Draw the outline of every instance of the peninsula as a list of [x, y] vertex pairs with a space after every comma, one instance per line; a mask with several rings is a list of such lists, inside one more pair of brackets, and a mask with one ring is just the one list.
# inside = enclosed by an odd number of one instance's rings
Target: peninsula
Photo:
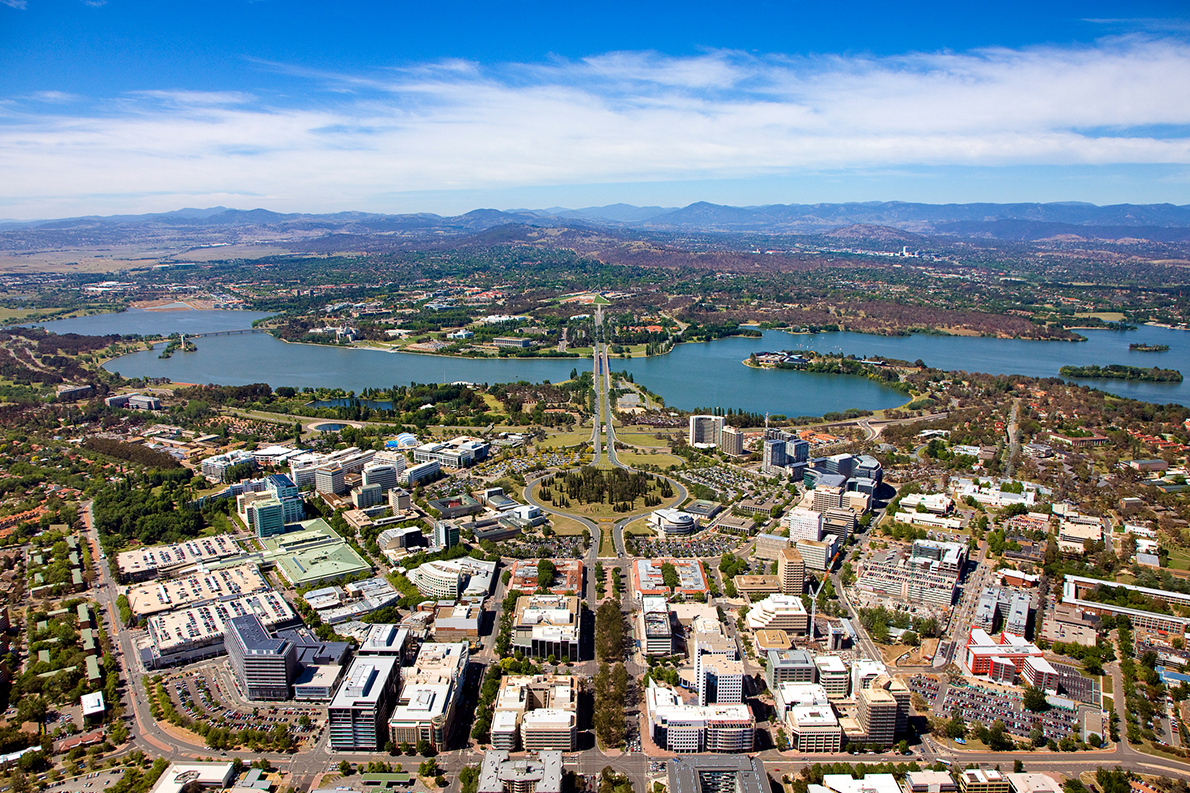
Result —
[[1149, 369], [1122, 365], [1110, 365], [1102, 367], [1097, 365], [1083, 366], [1071, 366], [1067, 365], [1060, 368], [1060, 374], [1064, 377], [1094, 379], [1113, 379], [1134, 381], [1181, 383], [1184, 378], [1179, 371], [1171, 369], [1162, 369], [1155, 367]]

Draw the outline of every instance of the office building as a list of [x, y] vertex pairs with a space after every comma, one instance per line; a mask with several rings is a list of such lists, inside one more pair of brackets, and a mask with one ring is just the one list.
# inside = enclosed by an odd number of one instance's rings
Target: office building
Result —
[[688, 443], [692, 446], [701, 447], [711, 447], [718, 446], [720, 442], [720, 435], [724, 427], [725, 422], [723, 417], [710, 415], [692, 415], [689, 419]]
[[791, 748], [804, 753], [838, 753], [841, 749], [843, 735], [839, 720], [829, 704], [815, 706], [791, 708], [786, 717], [785, 724], [788, 730]]
[[777, 688], [772, 690], [775, 714], [779, 722], [783, 722], [791, 709], [797, 707], [829, 706], [829, 698], [824, 688], [820, 685], [812, 683], [801, 683], [788, 682], [780, 684]]
[[267, 537], [284, 533], [286, 529], [286, 519], [285, 508], [281, 501], [272, 497], [259, 500], [254, 500], [248, 504], [245, 511], [248, 528], [254, 532], [257, 537]]
[[403, 471], [400, 478], [401, 483], [412, 489], [421, 483], [431, 482], [439, 478], [441, 474], [441, 465], [436, 460], [411, 466]]
[[893, 696], [885, 689], [867, 688], [856, 692], [858, 719], [866, 735], [866, 743], [885, 747], [892, 746], [895, 742], [898, 706]]
[[460, 538], [460, 530], [457, 525], [442, 520], [438, 520], [434, 522], [433, 539], [433, 547], [441, 549], [449, 549], [459, 544]]
[[648, 524], [660, 537], [673, 536], [682, 536], [694, 533], [699, 527], [699, 523], [695, 515], [676, 509], [664, 508], [653, 511], [648, 518]]
[[413, 461], [422, 464], [436, 461], [441, 468], [459, 469], [469, 467], [487, 458], [489, 451], [489, 444], [479, 439], [465, 436], [459, 436], [448, 441], [426, 443], [413, 448]]
[[[982, 629], [974, 627], [970, 629], [963, 659], [967, 672], [972, 675], [985, 675], [999, 682], [1012, 684], [1018, 674], [1024, 674], [1026, 660], [1034, 658], [1034, 675], [1052, 670], [1044, 660], [1044, 653], [1035, 645], [1022, 638], [1009, 633], [1000, 634], [998, 641]], [[1043, 676], [1042, 683], [1051, 682]]]
[[760, 759], [743, 756], [693, 756], [670, 759], [667, 763], [668, 793], [769, 793], [769, 784], [763, 763]]
[[900, 545], [878, 553], [862, 566], [856, 586], [867, 591], [880, 592], [897, 599], [913, 603], [922, 603], [940, 608], [949, 608], [953, 600], [957, 585], [966, 562], [967, 548], [966, 544], [918, 540], [908, 549]]
[[494, 706], [491, 734], [493, 747], [515, 752], [518, 738], [524, 750], [573, 751], [576, 745], [577, 725], [576, 715], [577, 695], [573, 680], [568, 676], [537, 675], [533, 676], [512, 675], [503, 678]]
[[800, 596], [804, 592], [805, 582], [805, 563], [799, 551], [795, 548], [787, 548], [781, 550], [778, 557], [778, 577], [780, 581], [781, 594]]
[[267, 627], [276, 629], [299, 623], [298, 617], [280, 594], [271, 590], [267, 590], [151, 616], [146, 623], [150, 641], [148, 648], [140, 654], [145, 668], [157, 668], [221, 654], [225, 651], [224, 640], [227, 624], [232, 618], [249, 614], [256, 614]]
[[744, 433], [740, 430], [736, 428], [728, 426], [724, 426], [720, 434], [720, 440], [719, 447], [720, 451], [728, 455], [738, 457], [743, 455], [744, 451], [743, 441], [744, 439]]
[[380, 655], [393, 656], [399, 658], [399, 665], [403, 665], [402, 660], [413, 660], [405, 657], [411, 652], [410, 631], [398, 624], [369, 624], [361, 638], [357, 652], [359, 656], [370, 655]]
[[814, 658], [807, 650], [768, 650], [767, 655], [767, 664], [765, 668], [765, 679], [770, 691], [776, 691], [781, 684], [788, 683], [814, 683], [817, 676]]
[[358, 473], [378, 455], [375, 450], [361, 450], [356, 447], [349, 447], [329, 454], [307, 452], [289, 457], [290, 474], [289, 478], [299, 489], [316, 486], [316, 472], [320, 467], [340, 467], [345, 475]]
[[490, 593], [497, 562], [463, 557], [458, 559], [426, 562], [409, 571], [406, 575], [422, 594], [437, 600], [456, 600], [462, 598], [484, 598]]
[[366, 485], [362, 485], [351, 490], [351, 500], [354, 508], [362, 510], [383, 504], [385, 500], [382, 490], [379, 484], [370, 484]]
[[824, 513], [828, 510], [838, 508], [842, 506], [844, 490], [842, 487], [819, 484], [813, 491], [813, 504], [812, 508], [814, 512]]
[[563, 764], [562, 753], [558, 751], [540, 751], [515, 760], [511, 759], [508, 751], [498, 750], [489, 750], [484, 753], [476, 793], [563, 793]]
[[408, 743], [415, 746], [422, 739], [438, 752], [445, 749], [467, 667], [469, 656], [468, 643], [425, 643], [420, 648], [414, 666], [403, 671], [402, 690], [388, 720], [389, 738], [396, 744]]
[[782, 472], [786, 465], [786, 442], [782, 440], [772, 439], [763, 440], [761, 472], [767, 474]]
[[667, 656], [674, 654], [674, 634], [672, 626], [669, 605], [663, 597], [650, 596], [642, 599], [642, 607], [638, 614], [638, 628], [641, 648], [646, 655]]
[[706, 656], [699, 659], [699, 705], [722, 704], [737, 704], [742, 702], [744, 669], [742, 661], [720, 656]]
[[1000, 771], [993, 769], [985, 769], [975, 768], [962, 770], [958, 775], [960, 793], [1009, 793], [1010, 788], [1008, 778]]
[[540, 589], [557, 594], [580, 594], [583, 589], [584, 571], [582, 561], [575, 559], [562, 559], [550, 560], [554, 570], [554, 580], [544, 582], [539, 580], [540, 560], [534, 559], [521, 559], [513, 562], [509, 569], [508, 590], [518, 590], [522, 592], [536, 592]]
[[[906, 774], [904, 784], [905, 793], [957, 793], [958, 787], [950, 773], [943, 771], [923, 770], [925, 771], [911, 771]], [[1060, 793], [1056, 790], [1049, 793]]]
[[753, 606], [746, 616], [747, 625], [752, 630], [783, 630], [791, 634], [806, 634], [808, 629], [808, 615], [800, 597], [794, 595], [774, 594], [760, 601]]
[[893, 678], [886, 674], [881, 674], [871, 684], [870, 688], [878, 688], [888, 692], [893, 698], [897, 706], [897, 717], [895, 729], [895, 734], [902, 734], [908, 731], [908, 721], [911, 710], [911, 693], [909, 689], [901, 680]]
[[559, 659], [580, 660], [580, 623], [579, 600], [577, 596], [543, 594], [518, 597], [514, 612], [512, 634], [512, 649], [534, 658], [545, 658], [551, 655]]
[[851, 692], [857, 692], [865, 688], [869, 688], [876, 680], [887, 673], [887, 667], [880, 661], [862, 658], [858, 658], [851, 664]]
[[789, 511], [784, 518], [783, 522], [789, 531], [789, 538], [795, 543], [800, 540], [819, 541], [822, 537], [823, 515], [819, 512], [799, 507]]
[[411, 493], [399, 487], [388, 491], [388, 502], [390, 507], [395, 515], [403, 514], [409, 511], [412, 505]]
[[1004, 774], [1008, 779], [1011, 793], [1061, 793], [1062, 785], [1049, 775], [1038, 773], [1022, 773]]
[[646, 693], [646, 704], [651, 732], [656, 745], [666, 751], [677, 753], [712, 752], [738, 754], [753, 751], [755, 722], [750, 708], [743, 704], [698, 706], [683, 704], [681, 697], [670, 689], [658, 686], [651, 678]]
[[240, 684], [244, 696], [250, 700], [286, 700], [290, 698], [290, 689], [299, 672], [296, 648], [292, 642], [269, 635], [260, 619], [254, 613], [242, 616], [234, 617], [228, 621], [224, 642], [232, 670]]
[[719, 756], [703, 756], [699, 757], [678, 757], [668, 761], [668, 790], [672, 793], [767, 793], [769, 785], [762, 760], [745, 757]]
[[641, 559], [634, 559], [631, 569], [634, 594], [639, 598], [650, 595], [670, 596], [670, 588], [665, 585], [662, 566], [667, 563], [673, 566], [679, 577], [678, 586], [674, 589], [673, 594], [695, 595], [699, 594], [706, 595], [709, 591], [709, 586], [702, 568], [697, 559], [687, 558], [671, 558]]
[[316, 468], [314, 474], [314, 482], [316, 492], [335, 495], [340, 495], [347, 492], [344, 469], [336, 464]]
[[832, 534], [838, 538], [838, 545], [842, 547], [857, 527], [858, 521], [856, 513], [846, 505], [841, 507], [828, 509], [822, 514], [823, 520], [822, 529], [824, 534]]
[[394, 656], [358, 656], [350, 666], [344, 680], [328, 707], [328, 731], [331, 748], [340, 751], [381, 751], [388, 740], [388, 716], [396, 700], [399, 688], [399, 659]]
[[1001, 587], [987, 587], [982, 592], [978, 601], [973, 619], [973, 624], [989, 633], [995, 633], [998, 622], [1003, 622], [1004, 630], [1025, 639], [1029, 619], [1032, 596], [1028, 592]]
[[791, 538], [773, 534], [762, 533], [756, 536], [753, 555], [755, 559], [778, 560], [780, 550], [791, 547], [794, 542]]
[[363, 468], [361, 481], [364, 486], [378, 485], [384, 494], [397, 487], [400, 475], [405, 469], [405, 462], [403, 456], [392, 462], [379, 463], [373, 462]]
[[817, 656], [815, 660], [818, 682], [827, 692], [829, 698], [833, 701], [846, 699], [850, 691], [850, 676], [847, 668], [841, 658], [833, 656]]
[[825, 571], [830, 568], [837, 550], [837, 538], [833, 535], [825, 535], [821, 541], [803, 540], [797, 542], [796, 547], [803, 559], [806, 570]]
[[478, 643], [480, 625], [483, 615], [483, 609], [479, 602], [472, 601], [440, 606], [436, 609], [432, 632], [435, 642], [448, 643], [467, 642], [473, 644]]

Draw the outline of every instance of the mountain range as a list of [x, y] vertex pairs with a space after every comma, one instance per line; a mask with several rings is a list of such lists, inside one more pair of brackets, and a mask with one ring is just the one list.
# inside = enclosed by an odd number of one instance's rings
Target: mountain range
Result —
[[680, 208], [615, 204], [601, 207], [497, 210], [481, 208], [452, 218], [429, 213], [393, 215], [348, 211], [330, 214], [278, 213], [263, 209], [242, 210], [222, 206], [137, 215], [93, 216], [49, 220], [0, 223], [0, 236], [7, 238], [5, 248], [40, 233], [62, 232], [70, 236], [104, 236], [137, 228], [172, 229], [193, 231], [258, 226], [305, 235], [334, 234], [376, 235], [467, 234], [506, 225], [583, 227], [665, 232], [792, 234], [819, 234], [855, 227], [880, 227], [924, 235], [941, 235], [1011, 240], [1038, 240], [1065, 236], [1095, 239], [1143, 239], [1166, 242], [1190, 242], [1190, 206], [1163, 204], [1102, 206], [1075, 202], [996, 204], [991, 203], [929, 204], [893, 201], [831, 204], [799, 204], [738, 207], [699, 202]]

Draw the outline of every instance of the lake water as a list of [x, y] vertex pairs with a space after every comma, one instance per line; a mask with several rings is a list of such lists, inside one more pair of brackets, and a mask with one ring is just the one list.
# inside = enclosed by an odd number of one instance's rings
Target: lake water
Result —
[[[782, 349], [844, 352], [862, 357], [919, 359], [936, 368], [1056, 378], [1061, 365], [1113, 364], [1173, 368], [1190, 376], [1190, 332], [1143, 326], [1135, 332], [1081, 331], [1089, 340], [1081, 343], [936, 336], [883, 337], [851, 333], [804, 335], [765, 330], [761, 338], [734, 337], [707, 343], [678, 345], [670, 354], [647, 359], [611, 360], [614, 371], [625, 371], [676, 408], [717, 407], [790, 415], [816, 415], [854, 407], [873, 410], [903, 403], [901, 394], [860, 377], [748, 368], [741, 363], [751, 352]], [[324, 346], [287, 344], [264, 333], [197, 339], [198, 351], [159, 360], [157, 351], [142, 351], [109, 363], [108, 368], [127, 376], [165, 376], [176, 382], [238, 384], [265, 382], [273, 385], [338, 387], [360, 393], [364, 388], [460, 380], [485, 383], [568, 379], [571, 369], [589, 369], [589, 359], [464, 359]], [[246, 328], [265, 313], [234, 311], [170, 312], [133, 311], [44, 323], [45, 328], [61, 333], [196, 333]], [[1081, 382], [1107, 391], [1148, 402], [1190, 404], [1190, 381], [1176, 384], [1091, 380]], [[1129, 343], [1168, 344], [1172, 349], [1163, 353], [1130, 352]]]

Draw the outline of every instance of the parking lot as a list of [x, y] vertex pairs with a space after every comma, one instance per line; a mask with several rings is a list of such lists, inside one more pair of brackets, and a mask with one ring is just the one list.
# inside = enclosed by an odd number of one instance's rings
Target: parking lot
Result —
[[280, 725], [285, 726], [296, 741], [314, 742], [320, 736], [325, 720], [324, 711], [318, 708], [287, 703], [261, 703], [250, 710], [228, 704], [227, 700], [239, 699], [223, 695], [218, 677], [210, 668], [175, 673], [165, 680], [166, 689], [179, 712], [194, 720], [201, 720], [232, 729], [274, 729]]
[[680, 538], [662, 539], [643, 537], [630, 540], [637, 550], [636, 556], [689, 558], [698, 557], [716, 557], [733, 551], [742, 544], [741, 538], [716, 532], [705, 532], [685, 539]]
[[968, 724], [982, 723], [987, 726], [998, 720], [1004, 723], [1008, 733], [1018, 738], [1028, 738], [1034, 724], [1039, 724], [1045, 737], [1057, 741], [1067, 737], [1079, 737], [1079, 722], [1076, 710], [1053, 706], [1043, 713], [1026, 712], [1023, 707], [1021, 694], [1016, 691], [1003, 691], [987, 687], [952, 681], [946, 689], [942, 706], [937, 711], [942, 715], [949, 716], [957, 707]]
[[1053, 667], [1060, 673], [1060, 691], [1063, 695], [1082, 703], [1099, 706], [1101, 702], [1100, 687], [1098, 679], [1084, 677], [1078, 668], [1070, 665], [1052, 662]]
[[55, 791], [55, 793], [92, 793], [103, 790], [119, 781], [122, 777], [126, 769], [121, 767], [89, 773], [49, 783], [46, 789]]
[[733, 502], [740, 493], [750, 493], [756, 489], [758, 482], [755, 476], [727, 466], [708, 466], [691, 470], [681, 470], [676, 474], [679, 479], [689, 483], [701, 485], [716, 491], [720, 496], [720, 500]]

